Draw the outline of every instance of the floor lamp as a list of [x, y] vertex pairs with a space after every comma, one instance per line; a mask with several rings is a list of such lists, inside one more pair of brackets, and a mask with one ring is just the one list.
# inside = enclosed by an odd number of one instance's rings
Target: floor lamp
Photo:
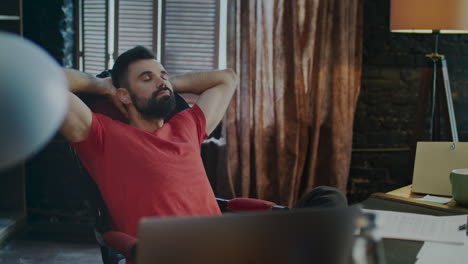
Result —
[[[418, 133], [418, 126], [421, 134], [424, 126], [424, 115], [429, 98], [428, 94], [430, 89], [431, 101], [431, 118], [430, 125], [431, 141], [436, 141], [440, 140], [439, 124], [440, 118], [438, 109], [443, 105], [443, 110], [448, 117], [447, 124], [450, 131], [451, 138], [453, 142], [458, 142], [458, 135], [447, 66], [447, 62], [444, 55], [438, 53], [438, 42], [440, 34], [464, 34], [468, 33], [468, 1], [464, 0], [391, 0], [390, 31], [396, 33], [426, 33], [435, 35], [435, 47], [433, 53], [426, 55], [429, 58], [432, 65], [432, 72], [426, 72], [423, 77], [423, 84], [428, 78], [432, 79], [430, 87], [421, 86], [419, 97], [423, 104], [421, 108], [425, 108], [422, 112], [418, 109], [416, 136], [416, 140], [420, 140]], [[441, 70], [442, 81], [438, 76]], [[443, 86], [443, 90], [437, 89]]]

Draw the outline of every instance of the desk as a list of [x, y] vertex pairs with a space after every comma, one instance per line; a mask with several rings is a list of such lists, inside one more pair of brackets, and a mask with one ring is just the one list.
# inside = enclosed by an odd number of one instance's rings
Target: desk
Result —
[[372, 197], [380, 199], [396, 201], [401, 203], [405, 203], [437, 210], [444, 211], [454, 214], [468, 214], [468, 208], [459, 206], [456, 203], [453, 199], [447, 204], [439, 204], [423, 201], [416, 200], [413, 198], [421, 198], [426, 195], [411, 192], [411, 185], [409, 185], [404, 187], [397, 189], [387, 193], [377, 193], [372, 195]]
[[[410, 192], [410, 185], [387, 193], [378, 193], [373, 195], [362, 203], [363, 207], [367, 209], [384, 210], [423, 214], [441, 216], [463, 214], [468, 214], [468, 209], [456, 206], [456, 205], [450, 202], [447, 206], [413, 200], [410, 198], [419, 196]], [[386, 256], [387, 264], [414, 264], [416, 260], [416, 256], [423, 244], [423, 242], [417, 241], [411, 241], [391, 239], [384, 239], [383, 242]]]

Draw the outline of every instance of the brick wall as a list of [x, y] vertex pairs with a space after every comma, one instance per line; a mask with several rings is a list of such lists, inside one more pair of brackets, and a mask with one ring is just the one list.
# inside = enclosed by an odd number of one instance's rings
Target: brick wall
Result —
[[[429, 34], [402, 34], [390, 33], [389, 27], [390, 5], [390, 0], [364, 0], [364, 28], [362, 84], [355, 119], [352, 164], [352, 168], [365, 169], [371, 171], [384, 169], [388, 171], [389, 179], [372, 179], [376, 182], [386, 181], [388, 184], [380, 184], [379, 191], [386, 191], [396, 186], [402, 186], [411, 183], [412, 172], [410, 168], [411, 156], [409, 149], [415, 121], [416, 106], [421, 79], [422, 68], [429, 62], [425, 55], [434, 51], [434, 36]], [[468, 141], [468, 106], [466, 102], [468, 97], [468, 35], [441, 35], [439, 42], [439, 53], [446, 55], [451, 83], [460, 141]], [[350, 179], [350, 187], [360, 176], [351, 170]], [[374, 190], [371, 180], [368, 186], [362, 187]]]

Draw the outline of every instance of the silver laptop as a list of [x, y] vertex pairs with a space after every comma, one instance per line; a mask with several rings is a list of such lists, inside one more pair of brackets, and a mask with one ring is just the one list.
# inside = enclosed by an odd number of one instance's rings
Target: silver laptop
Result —
[[412, 192], [418, 193], [448, 196], [452, 196], [451, 184], [449, 177], [450, 172], [454, 169], [463, 168], [468, 168], [468, 142], [418, 142], [416, 152], [412, 186]]
[[137, 251], [137, 264], [164, 264], [168, 263], [183, 264], [187, 263], [194, 264], [198, 263], [209, 264], [263, 264], [303, 264], [318, 263], [337, 264], [348, 263], [350, 251], [353, 243], [353, 235], [359, 208], [350, 207], [339, 209], [300, 209], [288, 211], [253, 213], [229, 214], [217, 217], [181, 218], [146, 218], [141, 221], [139, 228], [139, 239]]

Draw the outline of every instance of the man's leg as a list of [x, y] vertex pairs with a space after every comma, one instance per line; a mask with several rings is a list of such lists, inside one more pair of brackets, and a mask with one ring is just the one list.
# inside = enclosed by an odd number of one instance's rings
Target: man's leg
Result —
[[324, 186], [320, 186], [315, 188], [304, 196], [301, 200], [299, 200], [293, 208], [304, 208], [308, 207], [319, 208], [332, 208], [347, 207], [347, 200], [344, 194], [337, 189], [332, 187]]

